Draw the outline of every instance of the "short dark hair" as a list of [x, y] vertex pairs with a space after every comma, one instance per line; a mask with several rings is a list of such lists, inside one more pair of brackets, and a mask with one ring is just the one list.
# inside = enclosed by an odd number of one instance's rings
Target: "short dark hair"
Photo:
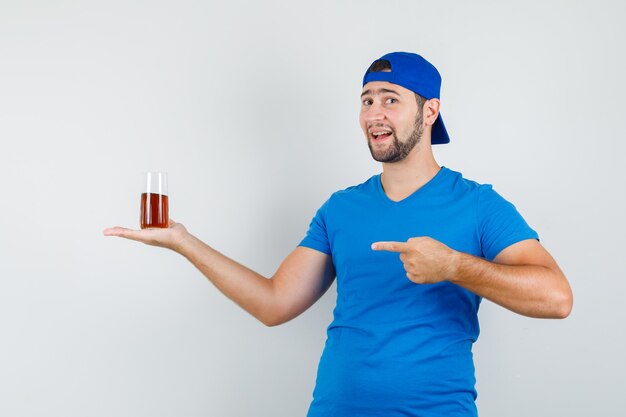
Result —
[[384, 59], [380, 59], [373, 62], [368, 69], [367, 72], [374, 72], [391, 71], [391, 65], [389, 61]]
[[[373, 62], [368, 69], [367, 72], [376, 72], [391, 71], [391, 64], [388, 60], [380, 59]], [[421, 112], [425, 102], [426, 102], [426, 98], [417, 93], [414, 92], [419, 112]]]

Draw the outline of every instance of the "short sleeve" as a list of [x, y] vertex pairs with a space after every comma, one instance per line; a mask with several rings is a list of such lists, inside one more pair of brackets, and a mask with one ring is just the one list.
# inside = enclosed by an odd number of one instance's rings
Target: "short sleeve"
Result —
[[513, 244], [526, 239], [539, 239], [537, 232], [531, 228], [513, 204], [504, 198], [494, 190], [491, 184], [482, 184], [478, 190], [478, 205], [477, 220], [481, 249], [485, 259], [491, 261], [504, 249]]
[[331, 256], [331, 252], [327, 229], [327, 214], [330, 198], [319, 208], [314, 217], [310, 223], [309, 228], [304, 238], [298, 246], [308, 247], [322, 252]]

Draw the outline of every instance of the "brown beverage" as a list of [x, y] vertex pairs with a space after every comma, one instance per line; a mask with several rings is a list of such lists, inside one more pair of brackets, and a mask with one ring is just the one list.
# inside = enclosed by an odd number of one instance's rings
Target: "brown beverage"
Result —
[[169, 224], [168, 209], [168, 196], [159, 194], [149, 193], [142, 193], [141, 198], [141, 204], [140, 225], [141, 229], [148, 228], [167, 228]]

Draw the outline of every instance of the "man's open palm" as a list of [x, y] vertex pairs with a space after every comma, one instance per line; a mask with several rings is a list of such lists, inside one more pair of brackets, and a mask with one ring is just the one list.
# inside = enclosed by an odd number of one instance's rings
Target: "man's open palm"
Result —
[[120, 227], [113, 227], [105, 229], [102, 233], [106, 236], [115, 236], [137, 241], [154, 246], [162, 247], [174, 250], [177, 250], [184, 239], [188, 235], [188, 231], [181, 223], [177, 223], [170, 218], [168, 228], [150, 228], [138, 230], [131, 229]]

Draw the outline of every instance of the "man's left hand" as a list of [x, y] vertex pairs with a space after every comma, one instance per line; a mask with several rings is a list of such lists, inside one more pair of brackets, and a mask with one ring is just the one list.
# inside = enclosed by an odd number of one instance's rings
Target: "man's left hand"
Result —
[[444, 244], [436, 240], [426, 236], [410, 238], [407, 242], [376, 242], [372, 244], [372, 249], [379, 251], [381, 250], [400, 253], [400, 259], [403, 263], [408, 278], [413, 282], [420, 284], [430, 284], [453, 279], [458, 252], [450, 248]]

